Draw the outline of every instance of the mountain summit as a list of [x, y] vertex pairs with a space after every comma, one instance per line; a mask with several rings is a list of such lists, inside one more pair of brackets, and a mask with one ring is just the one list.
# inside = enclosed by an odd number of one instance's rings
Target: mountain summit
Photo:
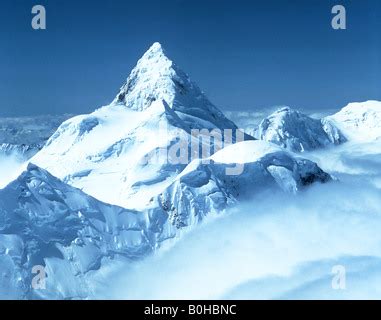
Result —
[[173, 62], [166, 56], [160, 43], [157, 42], [152, 45], [138, 61], [137, 64], [128, 77], [125, 84], [121, 87], [120, 91], [114, 100], [112, 104], [122, 104], [134, 110], [141, 111], [150, 107], [153, 101], [165, 99], [169, 103], [173, 98], [174, 90], [174, 85], [173, 78], [177, 76], [177, 72], [173, 67]]
[[289, 107], [283, 107], [264, 119], [260, 124], [255, 134], [256, 138], [277, 144], [277, 145], [295, 152], [302, 152], [325, 147], [342, 143], [346, 141], [345, 137], [341, 133], [337, 128], [330, 124], [320, 120], [312, 118], [296, 110], [294, 110]]
[[[202, 130], [230, 130], [233, 134], [232, 141], [236, 136], [236, 125], [225, 117], [207, 98], [197, 85], [166, 56], [160, 44], [155, 42], [137, 63], [117, 96], [112, 103], [97, 110], [90, 114], [77, 116], [65, 121], [52, 136], [43, 148], [31, 161], [66, 182], [105, 202], [131, 208], [145, 208], [150, 199], [168, 187], [189, 162], [173, 163], [145, 160], [163, 150], [168, 156], [170, 148], [180, 140], [185, 141], [185, 152], [189, 149], [193, 129]], [[189, 151], [187, 157], [193, 158], [193, 154]], [[210, 142], [206, 145], [210, 150]]]
[[137, 63], [111, 105], [123, 105], [133, 110], [138, 111], [146, 110], [156, 101], [165, 101], [171, 109], [177, 113], [181, 119], [189, 125], [192, 125], [192, 117], [196, 117], [207, 121], [212, 124], [207, 127], [231, 128], [235, 128], [234, 123], [227, 119], [208, 99], [196, 84], [190, 79], [188, 75], [177, 66], [173, 61], [169, 59], [160, 43], [156, 42], [148, 49]]

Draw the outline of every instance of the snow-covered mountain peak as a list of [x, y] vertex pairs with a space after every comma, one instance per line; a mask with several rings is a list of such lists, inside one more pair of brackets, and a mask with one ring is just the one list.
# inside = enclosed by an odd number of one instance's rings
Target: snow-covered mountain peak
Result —
[[[192, 138], [192, 130], [215, 130], [225, 137], [224, 130], [229, 130], [232, 134], [232, 141], [237, 141], [237, 126], [224, 116], [222, 112], [211, 103], [194, 82], [166, 56], [160, 44], [156, 43], [148, 50], [138, 62], [114, 102], [95, 111], [90, 114], [77, 116], [64, 122], [51, 137], [42, 150], [30, 160], [65, 182], [80, 189], [102, 201], [130, 208], [145, 208], [148, 201], [168, 186], [176, 176], [190, 162], [191, 151], [188, 152], [186, 163], [173, 163], [168, 160], [172, 146], [178, 146], [180, 141], [185, 142], [187, 152]], [[158, 155], [165, 152], [167, 160], [163, 163]], [[203, 142], [207, 147], [211, 150], [211, 143]], [[253, 137], [244, 136], [248, 139]]]
[[259, 139], [271, 142], [288, 149], [298, 152], [302, 152], [306, 150], [311, 150], [327, 146], [331, 144], [338, 144], [344, 142], [345, 139], [337, 128], [331, 124], [325, 123], [320, 120], [312, 118], [300, 112], [289, 107], [283, 107], [276, 111], [261, 122], [255, 135]]
[[326, 118], [325, 121], [332, 123], [338, 127], [343, 132], [347, 138], [351, 140], [372, 141], [381, 137], [381, 101], [370, 100], [365, 102], [351, 103], [335, 114]]
[[178, 116], [191, 127], [196, 118], [208, 121], [206, 128], [236, 128], [236, 126], [221, 113], [208, 99], [198, 86], [191, 80], [187, 74], [183, 71], [166, 55], [165, 51], [159, 43], [154, 43], [137, 63], [111, 105], [122, 105], [130, 109], [137, 111], [143, 111], [151, 107], [154, 101], [164, 101], [173, 111], [177, 112]]
[[129, 108], [139, 111], [144, 110], [151, 106], [152, 102], [158, 100], [164, 100], [171, 105], [177, 90], [181, 87], [190, 86], [190, 81], [187, 75], [178, 68], [174, 64], [166, 55], [164, 50], [160, 43], [156, 42], [149, 48], [139, 60], [127, 79], [126, 83], [121, 87], [120, 91], [113, 102], [115, 104], [123, 104]]
[[140, 76], [147, 74], [155, 77], [156, 78], [160, 76], [162, 77], [165, 76], [170, 77], [174, 75], [174, 71], [173, 64], [172, 60], [168, 58], [164, 49], [159, 42], [155, 42], [143, 55], [138, 61], [135, 67], [131, 73], [130, 76], [134, 71], [138, 72]]

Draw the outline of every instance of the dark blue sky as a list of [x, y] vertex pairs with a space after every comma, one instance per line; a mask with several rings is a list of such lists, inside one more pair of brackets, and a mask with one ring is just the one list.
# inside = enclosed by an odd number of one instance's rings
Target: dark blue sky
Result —
[[[339, 108], [349, 102], [381, 98], [381, 0], [328, 1], [324, 0], [267, 0], [259, 1], [195, 0], [191, 1], [175, 0], [140, 1], [124, 0], [103, 1], [91, 0], [2, 0], [0, 11], [0, 116], [88, 112], [111, 101], [138, 59], [153, 42], [160, 41], [171, 58], [198, 83], [216, 105], [226, 109], [248, 110], [285, 104], [305, 109]], [[36, 4], [44, 4], [47, 11], [47, 30], [37, 32], [31, 28], [31, 7]], [[346, 5], [348, 30], [336, 31], [331, 28], [331, 7], [336, 4]]]

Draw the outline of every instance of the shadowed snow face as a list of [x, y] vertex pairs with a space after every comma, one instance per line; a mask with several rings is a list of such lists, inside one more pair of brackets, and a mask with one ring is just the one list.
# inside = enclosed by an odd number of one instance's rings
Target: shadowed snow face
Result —
[[[114, 298], [169, 298], [207, 299], [212, 298], [373, 298], [380, 296], [381, 279], [380, 265], [381, 261], [381, 165], [381, 143], [361, 147], [352, 145], [311, 155], [322, 167], [336, 173], [341, 182], [314, 186], [299, 195], [266, 194], [233, 210], [229, 215], [209, 222], [185, 236], [174, 246], [158, 255], [133, 266], [129, 271], [117, 270], [107, 277], [108, 290], [99, 290], [101, 297]], [[344, 280], [346, 290], [335, 290], [332, 285], [336, 275], [331, 272], [338, 267], [345, 271]]]

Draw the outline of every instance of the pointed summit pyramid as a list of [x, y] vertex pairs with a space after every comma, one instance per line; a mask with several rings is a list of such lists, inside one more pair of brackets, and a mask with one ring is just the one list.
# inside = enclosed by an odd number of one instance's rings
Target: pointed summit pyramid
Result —
[[164, 99], [168, 103], [173, 99], [174, 89], [172, 78], [177, 74], [172, 67], [172, 61], [167, 58], [160, 43], [156, 42], [148, 49], [131, 72], [126, 82], [121, 88], [117, 96], [113, 102], [113, 104], [124, 104], [125, 106], [134, 110], [141, 111], [146, 109], [151, 106], [152, 102], [159, 99]]
[[173, 61], [169, 59], [160, 43], [156, 42], [144, 54], [130, 74], [126, 82], [122, 87], [111, 105], [123, 105], [135, 111], [142, 111], [148, 108], [156, 101], [164, 101], [183, 120], [192, 127], [192, 117], [196, 117], [210, 122], [212, 125], [207, 125], [208, 129], [214, 127], [236, 129], [235, 125], [223, 115], [223, 113], [214, 106], [196, 84], [192, 82], [188, 75], [179, 68]]
[[192, 135], [192, 129], [222, 130], [231, 129], [234, 141], [237, 127], [212, 105], [196, 84], [167, 57], [159, 43], [154, 43], [138, 62], [113, 102], [87, 115], [81, 115], [65, 121], [52, 136], [41, 151], [30, 160], [67, 183], [80, 189], [102, 201], [128, 208], [144, 209], [151, 199], [167, 187], [186, 166], [190, 160], [191, 151], [185, 156], [186, 160], [175, 164], [166, 162], [154, 161], [145, 164], [146, 159], [162, 149], [168, 157], [170, 147], [177, 144], [180, 138], [185, 140], [185, 148], [189, 149], [191, 139], [195, 139]]

